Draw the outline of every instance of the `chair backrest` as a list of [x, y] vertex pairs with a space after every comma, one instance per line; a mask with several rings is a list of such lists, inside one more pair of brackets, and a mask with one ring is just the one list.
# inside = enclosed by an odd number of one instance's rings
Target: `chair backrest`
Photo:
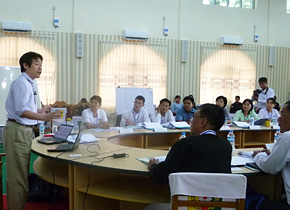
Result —
[[246, 188], [247, 179], [244, 175], [236, 174], [208, 173], [173, 173], [169, 175], [169, 182], [171, 194], [171, 210], [176, 210], [180, 207], [222, 207], [231, 208], [239, 210], [244, 210], [245, 206]]

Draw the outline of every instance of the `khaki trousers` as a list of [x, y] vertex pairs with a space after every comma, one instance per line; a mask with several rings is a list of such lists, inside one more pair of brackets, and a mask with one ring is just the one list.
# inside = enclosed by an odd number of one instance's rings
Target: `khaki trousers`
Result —
[[23, 210], [25, 206], [27, 198], [29, 187], [28, 179], [29, 173], [29, 169], [31, 150], [31, 145], [34, 134], [32, 128], [13, 122], [7, 121], [5, 126], [3, 130], [3, 138], [4, 148], [6, 155], [7, 179], [6, 185], [7, 193], [7, 200], [8, 210]]

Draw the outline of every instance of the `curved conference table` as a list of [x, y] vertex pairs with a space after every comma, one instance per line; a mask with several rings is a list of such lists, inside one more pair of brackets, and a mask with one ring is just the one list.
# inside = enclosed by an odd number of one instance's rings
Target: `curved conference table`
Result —
[[[47, 152], [48, 148], [54, 147], [54, 145], [46, 145], [36, 142], [37, 138], [33, 140], [32, 147], [32, 151], [39, 156], [34, 163], [34, 170], [37, 175], [43, 179], [49, 182], [68, 189], [69, 193], [69, 204], [70, 210], [76, 210], [83, 209], [83, 202], [86, 210], [105, 210], [103, 209], [117, 210], [144, 209], [144, 207], [150, 203], [163, 202], [170, 202], [170, 194], [168, 185], [161, 185], [154, 183], [151, 179], [146, 165], [135, 158], [164, 156], [168, 153], [168, 149], [173, 143], [179, 139], [180, 133], [185, 130], [172, 130], [162, 133], [155, 133], [150, 130], [140, 129], [128, 134], [120, 134], [116, 131], [95, 132], [90, 130], [86, 130], [100, 139], [97, 143], [81, 144], [77, 149], [72, 152], [61, 153], [55, 152]], [[245, 174], [248, 178], [248, 182], [256, 189], [261, 192], [268, 194], [272, 199], [278, 199], [281, 180], [280, 176], [274, 176], [265, 174], [259, 171], [254, 171], [241, 167], [232, 172]], [[237, 128], [235, 129], [236, 139], [236, 147], [242, 147], [247, 146], [247, 141], [245, 138], [254, 137], [259, 140], [248, 140], [251, 145], [260, 146], [271, 142], [275, 131], [271, 129], [264, 129], [263, 132]], [[119, 158], [108, 157], [115, 153], [127, 153], [127, 157]], [[225, 137], [228, 131], [219, 131], [218, 136]], [[70, 154], [82, 154], [82, 157], [69, 157]], [[259, 139], [263, 135], [263, 142]], [[190, 130], [186, 130], [188, 136]]]

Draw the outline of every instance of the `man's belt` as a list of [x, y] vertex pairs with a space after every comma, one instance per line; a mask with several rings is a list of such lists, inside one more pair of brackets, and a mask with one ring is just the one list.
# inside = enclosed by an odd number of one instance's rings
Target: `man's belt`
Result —
[[7, 118], [9, 119], [6, 121], [14, 122], [21, 125], [28, 127], [34, 128], [36, 125], [25, 125], [18, 122], [14, 119]]

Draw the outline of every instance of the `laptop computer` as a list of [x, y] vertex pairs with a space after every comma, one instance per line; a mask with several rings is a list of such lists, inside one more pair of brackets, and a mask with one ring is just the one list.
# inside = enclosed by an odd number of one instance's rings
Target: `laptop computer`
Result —
[[265, 121], [268, 120], [263, 118], [261, 119], [260, 119], [254, 122], [254, 125], [265, 125]]
[[78, 134], [74, 143], [63, 144], [56, 146], [58, 147], [47, 149], [48, 152], [61, 152], [72, 151], [76, 149], [79, 145], [81, 138], [83, 132], [80, 130]]
[[66, 142], [67, 138], [68, 137], [70, 133], [73, 128], [73, 126], [72, 125], [68, 125], [62, 124], [59, 128], [58, 130], [53, 137], [44, 137], [38, 140], [39, 143], [50, 145], [51, 144], [59, 144], [65, 142]]

